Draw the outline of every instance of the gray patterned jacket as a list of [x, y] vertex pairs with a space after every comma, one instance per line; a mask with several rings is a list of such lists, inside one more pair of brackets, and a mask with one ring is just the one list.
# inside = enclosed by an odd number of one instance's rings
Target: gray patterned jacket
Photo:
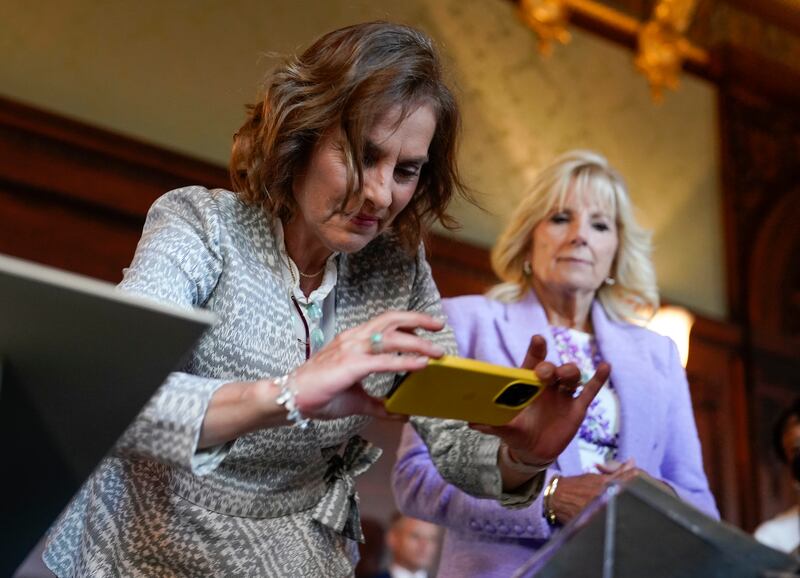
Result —
[[[182, 370], [171, 375], [120, 441], [113, 455], [104, 461], [53, 527], [43, 559], [58, 576], [342, 576], [352, 574], [355, 541], [361, 537], [353, 480], [376, 459], [380, 452], [356, 436], [369, 418], [357, 417], [315, 422], [308, 430], [286, 427], [258, 431], [206, 452], [196, 450], [200, 428], [211, 394], [225, 382], [283, 375], [303, 363], [303, 354], [294, 343], [290, 305], [280, 272], [279, 253], [268, 221], [260, 210], [243, 204], [232, 192], [189, 187], [167, 193], [152, 206], [131, 267], [125, 271], [121, 289], [186, 307], [202, 307], [217, 313], [220, 322], [205, 334]], [[410, 259], [385, 235], [355, 255], [340, 255], [336, 299], [337, 333], [362, 323], [387, 310], [418, 310], [441, 316], [440, 299], [422, 252]], [[477, 433], [454, 421], [415, 419], [415, 424], [443, 476], [473, 495], [497, 498], [510, 505], [526, 503], [537, 489], [533, 483], [514, 496], [501, 494], [501, 481], [496, 465], [498, 439]], [[386, 394], [394, 376], [376, 374], [365, 381], [366, 390], [375, 395]], [[450, 329], [430, 336], [451, 352], [455, 349]]]

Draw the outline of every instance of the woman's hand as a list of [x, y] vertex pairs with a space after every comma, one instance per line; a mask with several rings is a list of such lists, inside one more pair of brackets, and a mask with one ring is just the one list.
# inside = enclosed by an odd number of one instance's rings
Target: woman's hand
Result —
[[[443, 353], [440, 347], [412, 333], [416, 328], [435, 332], [443, 328], [443, 321], [424, 314], [413, 312], [387, 312], [366, 323], [342, 333], [295, 371], [287, 387], [295, 392], [295, 405], [305, 418], [330, 419], [359, 414], [404, 419], [387, 413], [381, 400], [369, 396], [362, 388], [361, 380], [372, 373], [416, 371], [426, 366], [429, 357], [440, 357]], [[286, 410], [276, 402], [280, 391], [272, 378], [249, 382], [233, 382], [225, 384], [216, 390], [211, 399], [201, 429], [198, 447], [203, 448], [220, 444], [260, 429], [286, 425]], [[377, 334], [381, 336], [379, 348], [372, 345], [372, 337]]]
[[[430, 357], [438, 358], [445, 354], [441, 347], [413, 333], [417, 329], [439, 332], [444, 326], [443, 321], [422, 313], [401, 311], [383, 313], [370, 321], [342, 333], [296, 370], [290, 386], [296, 392], [295, 403], [303, 416], [316, 419], [330, 419], [359, 414], [381, 417], [395, 417], [384, 409], [383, 400], [371, 396], [364, 391], [360, 381], [372, 373], [417, 371], [425, 367]], [[380, 344], [376, 347], [372, 341], [374, 335], [380, 335]], [[407, 419], [401, 415], [396, 419]]]
[[586, 473], [576, 476], [561, 476], [556, 487], [556, 491], [549, 497], [549, 507], [555, 515], [558, 522], [562, 524], [567, 524], [576, 516], [593, 500], [603, 493], [610, 482], [614, 479], [612, 474], [594, 473]]
[[613, 480], [621, 483], [626, 482], [636, 477], [643, 477], [658, 486], [664, 491], [680, 498], [680, 497], [672, 486], [666, 482], [652, 476], [644, 470], [637, 467], [633, 458], [629, 458], [625, 463], [612, 462], [607, 464], [600, 464], [596, 467], [601, 474], [612, 474]]
[[636, 477], [641, 476], [660, 486], [666, 491], [675, 494], [671, 486], [651, 476], [636, 466], [634, 459], [630, 458], [623, 463], [613, 462], [597, 465], [598, 474], [590, 473], [574, 476], [561, 476], [555, 491], [550, 498], [549, 505], [560, 524], [567, 524], [577, 515], [593, 500], [603, 493], [608, 485], [613, 482], [624, 483]]
[[[545, 361], [547, 348], [545, 339], [537, 335], [532, 338], [522, 367], [534, 370], [545, 386], [544, 390], [535, 401], [521, 412], [508, 424], [503, 426], [471, 425], [476, 430], [500, 437], [507, 446], [509, 455], [514, 460], [525, 464], [545, 466], [555, 460], [572, 440], [584, 418], [587, 408], [609, 376], [611, 367], [606, 363], [601, 363], [593, 377], [586, 384], [579, 384], [580, 372], [574, 364], [568, 364], [557, 367]], [[512, 488], [526, 480], [508, 480], [504, 477], [506, 488]]]
[[600, 473], [588, 473], [576, 476], [561, 476], [555, 491], [549, 499], [549, 506], [559, 523], [566, 524], [576, 516], [593, 500], [603, 493], [608, 485], [613, 482], [623, 483], [636, 475], [639, 471], [632, 458], [623, 463], [613, 462], [606, 464], [600, 464], [596, 467]]

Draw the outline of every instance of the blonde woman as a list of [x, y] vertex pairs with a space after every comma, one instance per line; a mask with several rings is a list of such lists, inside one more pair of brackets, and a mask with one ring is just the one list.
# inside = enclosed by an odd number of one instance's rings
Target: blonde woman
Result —
[[[637, 224], [624, 182], [601, 155], [579, 149], [560, 156], [541, 172], [491, 253], [494, 270], [503, 282], [484, 295], [445, 300], [444, 307], [462, 355], [504, 365], [517, 366], [523, 358], [530, 333], [542, 334], [547, 346], [547, 359], [555, 363], [575, 363], [586, 380], [603, 361], [612, 365], [611, 375], [591, 405], [579, 432], [547, 472], [546, 491], [526, 509], [510, 510], [467, 495], [443, 480], [432, 465], [426, 447], [411, 429], [405, 430], [394, 472], [394, 489], [400, 508], [407, 514], [446, 526], [440, 576], [508, 576], [535, 552], [556, 527], [569, 521], [590, 501], [601, 493], [611, 479], [628, 477], [639, 470], [662, 482], [680, 497], [713, 516], [719, 516], [704, 473], [687, 381], [673, 342], [631, 322], [647, 316], [659, 305], [648, 234]], [[498, 434], [503, 428], [479, 427], [484, 431]]]

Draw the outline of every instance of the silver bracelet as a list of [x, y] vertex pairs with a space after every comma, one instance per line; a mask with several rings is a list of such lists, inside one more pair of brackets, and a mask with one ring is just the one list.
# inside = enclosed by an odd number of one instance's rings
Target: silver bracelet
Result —
[[296, 393], [290, 386], [295, 373], [290, 373], [277, 378], [272, 382], [281, 390], [276, 399], [276, 403], [286, 409], [287, 413], [287, 419], [294, 422], [294, 425], [302, 429], [307, 429], [311, 421], [309, 418], [304, 417], [297, 407], [296, 400]]
[[553, 461], [542, 464], [529, 464], [518, 461], [510, 455], [508, 446], [503, 442], [501, 442], [499, 450], [499, 458], [509, 469], [523, 475], [534, 476], [547, 469], [552, 465]]

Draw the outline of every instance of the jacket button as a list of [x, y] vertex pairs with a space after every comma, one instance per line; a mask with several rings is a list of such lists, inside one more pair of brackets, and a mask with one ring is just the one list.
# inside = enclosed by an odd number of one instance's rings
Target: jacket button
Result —
[[477, 521], [473, 520], [470, 520], [469, 525], [470, 529], [474, 531], [476, 531], [480, 530], [480, 525]]
[[496, 533], [496, 529], [494, 525], [492, 523], [488, 522], [484, 525], [484, 529], [487, 533], [491, 534], [495, 534]]

